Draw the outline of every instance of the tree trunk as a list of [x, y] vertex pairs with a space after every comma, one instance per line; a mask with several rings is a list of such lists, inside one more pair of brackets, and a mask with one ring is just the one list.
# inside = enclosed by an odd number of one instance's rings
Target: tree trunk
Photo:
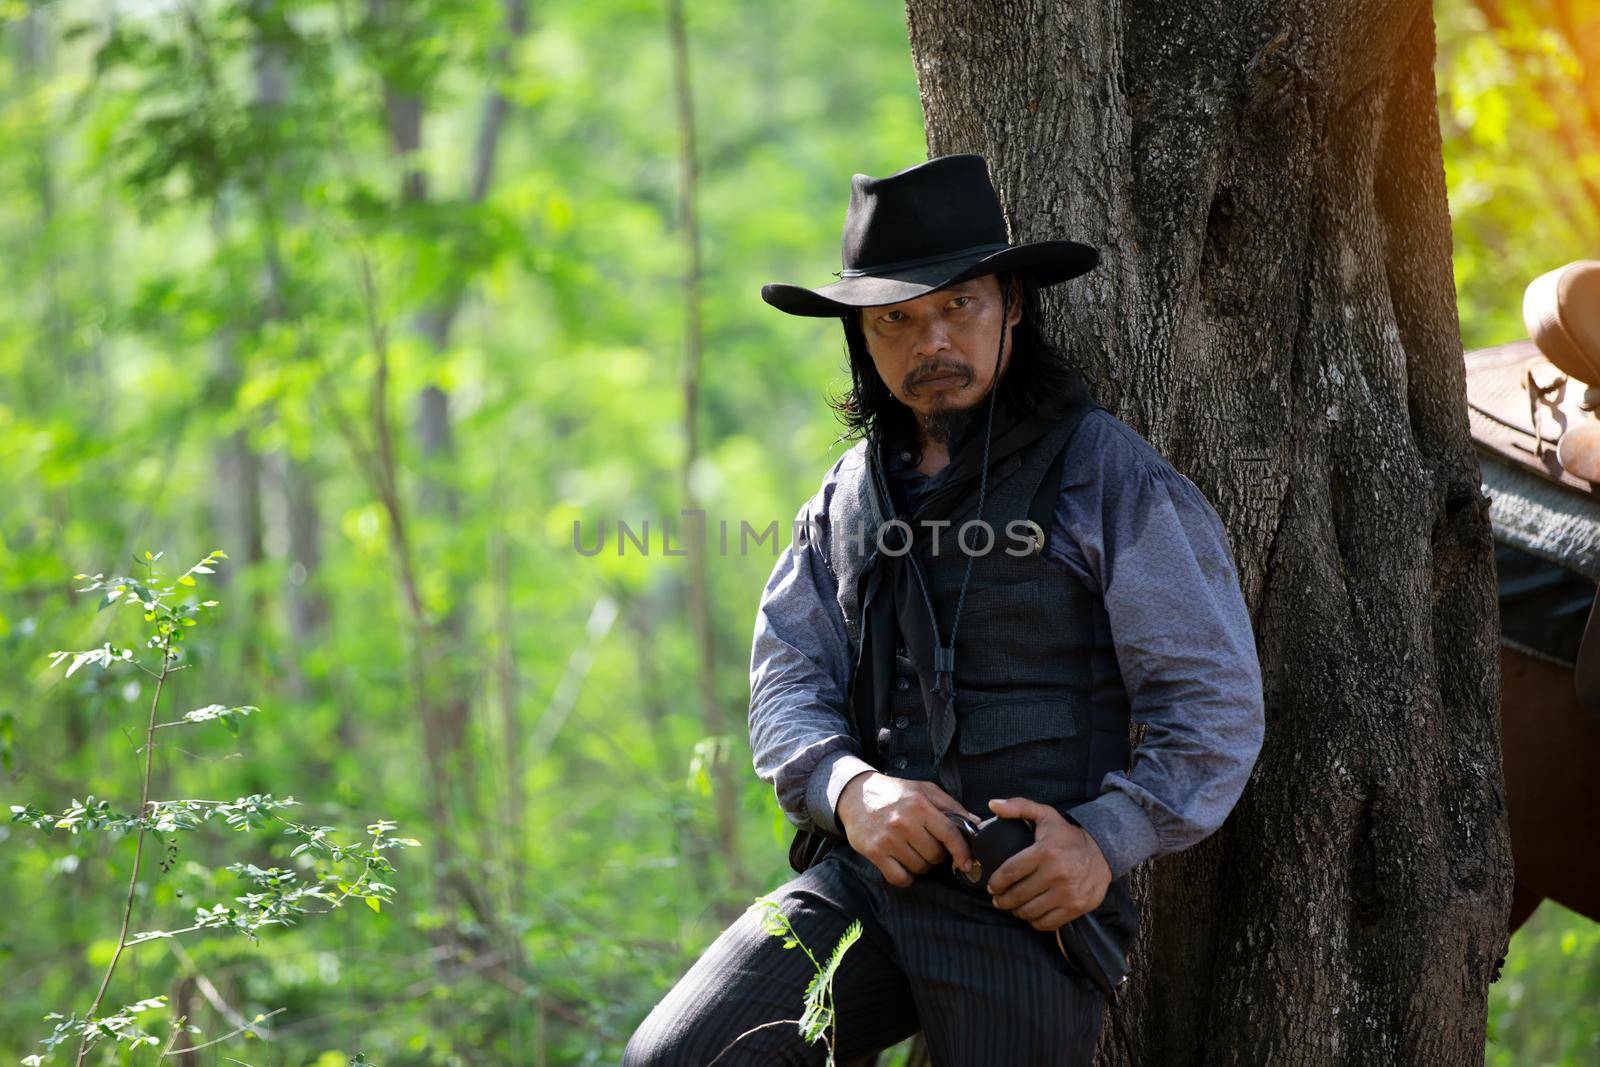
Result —
[[[218, 585], [226, 590], [265, 558], [261, 488], [261, 460], [249, 438], [249, 415], [244, 425], [215, 440], [211, 483], [212, 537], [227, 550], [232, 566], [217, 569]], [[236, 408], [238, 390], [244, 379], [244, 369], [238, 357], [236, 331], [230, 324], [214, 334], [211, 395], [224, 413]], [[264, 607], [260, 593], [253, 587], [242, 583], [243, 597], [237, 608], [242, 640], [239, 647], [248, 667], [259, 661], [260, 642], [255, 636]], [[225, 208], [219, 203], [212, 203], [212, 235], [217, 248], [226, 246], [230, 222]]]
[[713, 850], [709, 836], [689, 818], [684, 805], [679, 799], [683, 763], [672, 743], [668, 727], [669, 709], [665, 694], [669, 692], [657, 659], [659, 641], [655, 619], [667, 613], [659, 610], [653, 598], [630, 605], [627, 622], [633, 633], [632, 645], [639, 681], [640, 706], [645, 718], [651, 739], [656, 770], [663, 788], [671, 791], [674, 798], [669, 807], [669, 816], [674, 832], [674, 842], [680, 869], [688, 872], [696, 900], [715, 899], [726, 887], [713, 886], [711, 866]]
[[738, 836], [738, 785], [733, 774], [733, 733], [726, 710], [715, 690], [717, 656], [712, 619], [711, 590], [707, 561], [708, 526], [693, 477], [699, 458], [698, 416], [700, 400], [703, 329], [701, 288], [702, 268], [698, 214], [697, 140], [688, 43], [682, 0], [669, 0], [667, 10], [678, 121], [681, 171], [680, 215], [687, 260], [685, 276], [685, 359], [681, 377], [684, 400], [685, 450], [679, 474], [686, 521], [683, 534], [688, 552], [687, 603], [696, 646], [696, 688], [702, 723], [709, 737], [709, 771], [719, 839], [729, 887], [738, 893], [746, 882]]
[[505, 907], [511, 913], [522, 907], [526, 899], [528, 849], [526, 779], [523, 744], [526, 731], [520, 712], [522, 681], [517, 655], [518, 622], [512, 594], [514, 573], [511, 525], [508, 519], [510, 489], [506, 482], [504, 455], [495, 456], [492, 528], [488, 553], [493, 592], [495, 647], [495, 699], [499, 721], [504, 783], [501, 808], [500, 861], [507, 878]]
[[[1488, 516], [1469, 439], [1433, 76], [1433, 16], [1424, 2], [1271, 9], [1224, 4], [907, 1], [908, 23], [932, 154], [983, 152], [1018, 241], [1071, 236], [1102, 249], [1099, 269], [1046, 291], [1050, 332], [1097, 383], [1100, 398], [1203, 489], [1227, 526], [1261, 653], [1269, 728], [1253, 780], [1226, 827], [1201, 845], [1150, 865], [1138, 878], [1144, 920], [1127, 1007], [1142, 1063], [1481, 1063], [1489, 981], [1505, 945], [1512, 870], [1502, 797], [1498, 728], [1497, 617]], [[1102, 1063], [1122, 1057], [1103, 1039]]]
[[[432, 627], [438, 643], [438, 692], [429, 744], [439, 749], [436, 758], [446, 779], [466, 785], [476, 780], [476, 760], [468, 737], [474, 696], [480, 691], [481, 666], [468, 648], [467, 583], [461, 572], [447, 572], [450, 592], [444, 612]], [[460, 526], [460, 499], [453, 476], [457, 466], [449, 393], [432, 382], [422, 388], [417, 397], [415, 428], [422, 460], [418, 476], [418, 514], [436, 519], [446, 531]], [[505, 36], [493, 55], [493, 86], [486, 95], [467, 184], [467, 200], [480, 204], [490, 191], [509, 104], [500, 80], [512, 77], [512, 47], [528, 30], [527, 0], [504, 0]], [[429, 200], [429, 181], [421, 154], [424, 99], [386, 80], [383, 87], [390, 136], [403, 170], [400, 192], [401, 203], [416, 206]], [[452, 278], [430, 303], [415, 314], [413, 329], [436, 355], [446, 350], [469, 277]], [[403, 6], [388, 0], [369, 0], [368, 10], [373, 23], [401, 33], [409, 31]], [[478, 797], [467, 791], [461, 800], [481, 838], [489, 825], [476, 817]]]
[[[419, 695], [434, 802], [445, 825], [450, 826], [459, 806], [465, 827], [456, 833], [478, 835], [480, 854], [488, 855], [491, 823], [478, 817], [477, 766], [469, 734], [473, 699], [481, 690], [481, 665], [469, 646], [466, 577], [443, 562], [450, 591], [442, 616], [428, 619], [417, 594], [410, 560], [402, 565], [419, 651], [426, 645], [427, 663], [420, 673]], [[451, 531], [460, 524], [460, 498], [454, 482], [455, 450], [448, 392], [430, 383], [417, 395], [416, 432], [422, 458], [418, 477], [417, 512]], [[525, 34], [528, 24], [527, 0], [504, 0], [505, 36], [494, 56], [494, 85], [487, 94], [467, 185], [470, 202], [481, 202], [490, 190], [509, 103], [500, 81], [511, 76], [513, 44]], [[401, 166], [400, 202], [405, 205], [421, 205], [429, 200], [429, 181], [421, 155], [424, 100], [410, 88], [383, 81], [385, 111], [392, 143]], [[414, 315], [413, 329], [436, 355], [446, 348], [469, 277], [452, 278], [443, 292]], [[372, 24], [403, 34], [411, 31], [407, 21], [416, 15], [392, 0], [367, 0]], [[487, 899], [463, 868], [450, 874], [477, 913], [485, 911]], [[390, 455], [388, 484], [395, 486]]]
[[[312, 462], [296, 457], [287, 445], [261, 458], [277, 496], [289, 564], [284, 590], [291, 654], [283, 659], [285, 688], [296, 702], [309, 703], [315, 698], [303, 664], [310, 652], [323, 646], [327, 638], [329, 608], [321, 587], [322, 523]], [[253, 187], [257, 195], [257, 227], [261, 234], [263, 261], [264, 318], [274, 322], [287, 319], [286, 271], [278, 245], [277, 217], [296, 218], [302, 210], [299, 200], [291, 196], [277, 203], [269, 193], [266, 181], [258, 176]], [[255, 78], [255, 103], [260, 115], [277, 122], [288, 97], [290, 77], [282, 42], [261, 32], [251, 52]], [[356, 739], [350, 717], [340, 714], [339, 734], [345, 748], [355, 748]], [[273, 15], [269, 0], [251, 0], [252, 17], [264, 22]]]

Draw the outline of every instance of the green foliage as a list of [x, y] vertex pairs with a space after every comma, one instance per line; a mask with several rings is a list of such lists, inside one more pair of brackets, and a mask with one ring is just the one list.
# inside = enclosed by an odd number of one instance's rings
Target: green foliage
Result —
[[167, 1006], [167, 997], [155, 996], [120, 1008], [112, 1013], [94, 1019], [51, 1012], [45, 1018], [54, 1024], [51, 1033], [40, 1041], [47, 1052], [23, 1057], [21, 1062], [28, 1067], [38, 1067], [51, 1061], [51, 1053], [63, 1045], [71, 1051], [73, 1038], [99, 1039], [108, 1038], [136, 1049], [146, 1046], [157, 1047], [162, 1043], [159, 1037], [140, 1028], [138, 1016]]
[[778, 902], [768, 897], [762, 897], [751, 906], [762, 908], [761, 921], [763, 932], [782, 940], [784, 949], [799, 948], [809, 959], [816, 970], [804, 993], [801, 1017], [795, 1022], [804, 1040], [809, 1043], [825, 1040], [829, 1067], [834, 1064], [835, 1036], [835, 1013], [833, 995], [833, 982], [846, 951], [862, 936], [862, 926], [859, 920], [853, 920], [841, 935], [824, 964], [820, 961], [802, 941]]
[[1492, 985], [1489, 1018], [1491, 1040], [1486, 1051], [1487, 1067], [1519, 1067], [1535, 1064], [1551, 1067], [1585, 1067], [1600, 1058], [1600, 925], [1547, 900], [1513, 937], [1500, 979]]
[[1526, 337], [1521, 311], [1524, 288], [1538, 275], [1576, 259], [1593, 257], [1600, 244], [1600, 103], [1591, 83], [1600, 60], [1600, 47], [1557, 14], [1566, 5], [1520, 0], [1491, 5], [1466, 1], [1437, 4], [1438, 54], [1436, 69], [1444, 159], [1454, 236], [1454, 268], [1463, 338], [1467, 350]]
[[826, 963], [808, 984], [804, 999], [805, 1010], [799, 1024], [802, 1035], [807, 1041], [813, 1043], [823, 1038], [834, 1025], [835, 1017], [832, 986], [836, 973], [846, 950], [858, 940], [862, 932], [861, 921], [855, 920], [850, 925], [835, 946]]
[[[0, 243], [9, 282], [0, 315], [0, 661], [16, 684], [0, 695], [2, 802], [29, 815], [0, 825], [0, 899], [33, 902], [0, 914], [0, 1054], [33, 1052], [42, 1014], [84, 1008], [112, 954], [132, 837], [142, 826], [152, 848], [131, 934], [193, 925], [198, 907], [223, 925], [135, 945], [139, 997], [115, 984], [103, 1012], [160, 992], [168, 1004], [139, 1014], [149, 1033], [182, 1012], [214, 1034], [255, 1018], [276, 1063], [448, 1065], [615, 1062], [636, 1023], [721, 926], [784, 871], [785, 822], [750, 768], [743, 723], [750, 617], [774, 556], [766, 550], [709, 560], [716, 724], [704, 721], [682, 559], [573, 555], [571, 522], [676, 523], [682, 480], [687, 257], [665, 5], [622, 0], [529, 2], [526, 30], [513, 36], [502, 0], [187, 0], [184, 4], [18, 5], [0, 59]], [[888, 173], [925, 152], [917, 88], [898, 9], [830, 0], [806, 5], [695, 0], [685, 6], [697, 121], [703, 346], [695, 479], [710, 517], [785, 525], [817, 480], [838, 429], [818, 389], [844, 381], [838, 326], [779, 316], [758, 299], [761, 282], [830, 279], [850, 173]], [[139, 811], [135, 760], [155, 679], [115, 656], [148, 650], [108, 626], [131, 587], [89, 619], [72, 601], [71, 560], [126, 558], [130, 544], [225, 544], [216, 600], [187, 635], [158, 720], [155, 807]], [[344, 825], [351, 810], [381, 811], [428, 843], [426, 875], [366, 921], [233, 926], [281, 913], [271, 893], [321, 909], [327, 901], [256, 883], [235, 862], [294, 873], [300, 886], [340, 893], [299, 864], [357, 875], [362, 863], [283, 854], [287, 825]], [[732, 773], [743, 881], [736, 881], [714, 830], [720, 773]], [[448, 449], [432, 451], [416, 420], [426, 389], [448, 397]], [[507, 105], [488, 181], [474, 194], [483, 122], [497, 90]], [[397, 152], [391, 103], [418, 107], [418, 149]], [[248, 797], [295, 806], [229, 811]], [[368, 845], [357, 827], [325, 840]], [[590, 627], [605, 602], [616, 625]]]
[[[396, 873], [385, 852], [420, 843], [391, 834], [397, 824], [384, 819], [368, 825], [366, 839], [350, 844], [338, 842], [335, 827], [306, 825], [279, 814], [296, 804], [294, 798], [257, 793], [231, 800], [150, 800], [157, 731], [222, 722], [236, 735], [238, 717], [259, 708], [210, 704], [168, 722], [159, 721], [162, 693], [170, 676], [193, 665], [183, 645], [206, 612], [220, 604], [216, 599], [194, 603], [186, 594], [226, 556], [219, 549], [168, 582], [157, 567], [162, 554], [144, 552], [141, 576], [96, 574], [79, 592], [102, 592], [98, 610], [117, 605], [136, 608], [148, 634], [144, 646], [157, 654], [153, 663], [108, 641], [96, 649], [75, 653], [58, 650], [50, 654], [53, 668], [72, 658], [63, 675], [68, 678], [86, 664], [106, 670], [131, 667], [156, 679], [141, 743], [133, 752], [144, 757], [139, 803], [131, 813], [91, 794], [54, 813], [32, 803], [11, 805], [11, 822], [49, 833], [65, 830], [69, 836], [98, 833], [135, 842], [118, 934], [92, 1003], [83, 1013], [46, 1012], [52, 1031], [39, 1042], [45, 1051], [23, 1057], [23, 1063], [36, 1067], [52, 1062], [56, 1051], [74, 1051], [78, 1065], [102, 1041], [128, 1045], [131, 1050], [159, 1049], [154, 1058], [164, 1058], [182, 1038], [204, 1034], [185, 1014], [170, 1012], [167, 995], [150, 996], [101, 1015], [101, 1002], [114, 979], [124, 950], [209, 929], [229, 929], [256, 943], [262, 927], [293, 925], [302, 915], [330, 913], [352, 898], [364, 900], [374, 912], [393, 896], [393, 886], [379, 879]], [[152, 889], [140, 866], [147, 836], [167, 846], [156, 880], [171, 873], [178, 847], [172, 835], [200, 830], [214, 820], [243, 835], [275, 823], [297, 841], [287, 857], [299, 870], [236, 861], [222, 868], [251, 887], [228, 902], [195, 906], [188, 926], [131, 933], [136, 901]], [[204, 1042], [208, 1048], [254, 1028], [246, 1023], [225, 1036]], [[164, 1022], [168, 1035], [164, 1044], [145, 1015]]]

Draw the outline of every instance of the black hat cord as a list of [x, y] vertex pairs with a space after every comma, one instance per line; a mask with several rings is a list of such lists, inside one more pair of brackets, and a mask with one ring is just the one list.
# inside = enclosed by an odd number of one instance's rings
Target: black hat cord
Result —
[[[937, 620], [925, 584], [922, 591], [932, 620], [935, 643], [934, 658], [935, 690], [949, 696], [953, 695], [955, 640], [965, 595], [972, 570], [974, 557], [968, 552], [966, 567], [959, 592], [948, 645], [943, 645], [939, 640]], [[1002, 324], [994, 373], [987, 409], [983, 456], [980, 466], [980, 488], [975, 521], [981, 520], [986, 493], [994, 403], [999, 390], [999, 382], [1009, 310], [1010, 287], [1002, 285]]]
[[[940, 637], [937, 613], [931, 598], [926, 580], [916, 559], [915, 553], [908, 550], [907, 557], [927, 610], [934, 641], [934, 691], [950, 697], [954, 692], [954, 661], [955, 639], [961, 611], [973, 566], [973, 556], [969, 552], [947, 646]], [[987, 407], [983, 456], [980, 468], [980, 486], [976, 517], [981, 520], [986, 494], [994, 403], [999, 390], [1000, 363], [1003, 355], [1006, 329], [1005, 320], [1009, 312], [1010, 289], [1002, 285], [1002, 325], [993, 381], [991, 385]], [[892, 499], [876, 459], [876, 450], [871, 468], [882, 498], [890, 503], [891, 518], [898, 518], [893, 513]]]

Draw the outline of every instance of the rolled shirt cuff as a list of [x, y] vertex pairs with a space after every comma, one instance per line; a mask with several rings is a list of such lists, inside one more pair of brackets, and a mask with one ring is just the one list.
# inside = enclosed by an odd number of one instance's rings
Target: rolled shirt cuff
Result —
[[1113, 878], [1120, 877], [1138, 864], [1160, 852], [1161, 844], [1156, 829], [1146, 813], [1132, 798], [1120, 790], [1111, 789], [1091, 801], [1071, 809], [1069, 813], [1072, 819], [1093, 838], [1107, 861]]
[[838, 822], [836, 809], [840, 797], [847, 784], [862, 772], [877, 770], [871, 764], [843, 749], [824, 757], [814, 769], [808, 781], [806, 796], [807, 807], [812, 820], [821, 830], [841, 836], [843, 831]]

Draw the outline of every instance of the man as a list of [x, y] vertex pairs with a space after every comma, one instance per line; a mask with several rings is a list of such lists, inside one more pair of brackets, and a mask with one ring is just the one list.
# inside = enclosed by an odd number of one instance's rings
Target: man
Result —
[[[935, 1064], [1090, 1064], [1105, 998], [1064, 957], [1054, 932], [1090, 911], [1127, 951], [1137, 929], [1125, 875], [1137, 862], [1184, 848], [1214, 831], [1237, 800], [1254, 763], [1264, 729], [1259, 663], [1223, 527], [1203, 495], [1132, 429], [1093, 402], [1084, 380], [1041, 338], [1036, 290], [1092, 270], [1098, 253], [1071, 240], [1012, 245], [982, 156], [952, 154], [876, 179], [856, 174], [844, 230], [841, 281], [817, 289], [769, 284], [762, 298], [788, 313], [842, 318], [854, 384], [838, 410], [861, 441], [834, 465], [797, 517], [795, 542], [776, 564], [759, 606], [752, 655], [751, 737], [756, 766], [799, 831], [790, 859], [800, 874], [772, 894], [802, 943], [821, 960], [854, 919], [864, 926], [834, 978], [836, 1056], [846, 1064], [922, 1030]], [[753, 911], [727, 929], [638, 1028], [626, 1064], [822, 1063], [824, 1049], [803, 1042], [794, 1023], [815, 968], [809, 956], [766, 934]], [[950, 814], [1028, 819], [1035, 842], [995, 870], [980, 872]], [[1130, 717], [1148, 729], [1129, 769]]]

